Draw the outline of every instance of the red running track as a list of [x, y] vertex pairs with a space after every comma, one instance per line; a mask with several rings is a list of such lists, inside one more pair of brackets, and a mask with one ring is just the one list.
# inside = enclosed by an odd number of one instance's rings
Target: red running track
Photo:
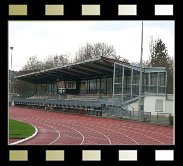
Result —
[[27, 108], [15, 107], [9, 107], [9, 118], [21, 121], [34, 125], [38, 130], [38, 134], [34, 138], [19, 144], [24, 145], [111, 145], [173, 145], [173, 127], [165, 127], [142, 123], [117, 120], [103, 118], [91, 117], [81, 115], [52, 112], [41, 110]]

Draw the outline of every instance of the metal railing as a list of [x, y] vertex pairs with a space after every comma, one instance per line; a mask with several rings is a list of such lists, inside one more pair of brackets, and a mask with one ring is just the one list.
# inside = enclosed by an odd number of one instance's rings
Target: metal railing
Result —
[[172, 126], [173, 124], [173, 115], [172, 117], [170, 113], [163, 113], [157, 112], [157, 115], [152, 115], [152, 118], [151, 119], [152, 123], [160, 125], [168, 126]]
[[[139, 111], [134, 111], [134, 109], [128, 105], [122, 102], [122, 100], [115, 98], [107, 99], [109, 98], [102, 98], [95, 100], [83, 100], [63, 99], [31, 99], [15, 98], [14, 101], [15, 105], [31, 105], [39, 107], [47, 107], [51, 108], [56, 106], [57, 109], [62, 108], [66, 109], [69, 108], [68, 112], [72, 111], [75, 109], [84, 109], [86, 110], [84, 112], [88, 115], [99, 115], [105, 117], [111, 117], [125, 119], [150, 123], [161, 125], [171, 125], [171, 115], [166, 113], [157, 113], [157, 115], [151, 115], [151, 112], [146, 112], [142, 111], [139, 115]], [[78, 112], [82, 112], [82, 110], [78, 110], [80, 111], [75, 111]], [[101, 114], [96, 111], [100, 110]]]
[[18, 99], [14, 99], [14, 103], [17, 104], [34, 104], [46, 106], [49, 105], [65, 106], [76, 107], [102, 107], [102, 103], [103, 105], [105, 101], [97, 100], [93, 101], [89, 100], [90, 101], [84, 100], [65, 100], [49, 99], [28, 99], [16, 98]]

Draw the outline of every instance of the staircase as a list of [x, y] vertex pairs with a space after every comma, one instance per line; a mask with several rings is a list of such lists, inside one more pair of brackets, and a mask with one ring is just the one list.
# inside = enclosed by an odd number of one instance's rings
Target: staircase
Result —
[[[135, 97], [125, 101], [125, 103], [124, 101], [125, 105], [128, 105], [133, 103], [139, 100], [139, 96], [137, 96]], [[144, 98], [144, 95], [142, 95], [142, 98]]]
[[[109, 114], [112, 114], [128, 118], [133, 119], [138, 115], [135, 115], [134, 109], [132, 106], [130, 109], [130, 104], [131, 104], [138, 101], [140, 97], [136, 96], [132, 98], [124, 101], [123, 102], [121, 98], [113, 98], [109, 99], [106, 105], [106, 109], [108, 110]], [[145, 95], [142, 95], [142, 99], [144, 96]]]
[[[137, 97], [135, 97], [126, 101], [121, 102], [123, 101], [122, 100], [118, 98], [113, 98], [111, 104], [106, 104], [106, 107], [103, 112], [104, 114], [108, 114], [110, 116], [114, 116], [121, 117], [127, 119], [141, 121], [145, 122], [150, 122], [151, 120], [151, 113], [149, 112], [142, 112], [141, 111], [140, 116], [138, 111], [134, 111], [134, 108], [129, 105], [130, 104], [134, 103], [132, 102], [137, 102], [139, 99], [138, 95]], [[142, 97], [143, 98], [145, 95], [142, 96]]]
[[121, 107], [120, 105], [122, 115], [125, 116], [129, 116], [130, 118], [133, 114], [134, 113], [130, 110], [129, 109], [126, 105], [122, 105]]

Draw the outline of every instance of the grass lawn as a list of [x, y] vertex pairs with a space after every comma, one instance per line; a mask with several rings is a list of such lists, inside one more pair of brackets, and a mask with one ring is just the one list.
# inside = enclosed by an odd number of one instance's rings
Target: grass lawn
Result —
[[30, 125], [26, 123], [17, 121], [15, 120], [9, 119], [9, 138], [17, 138], [21, 139], [31, 136], [33, 133], [34, 135], [35, 130], [34, 127], [33, 127]]

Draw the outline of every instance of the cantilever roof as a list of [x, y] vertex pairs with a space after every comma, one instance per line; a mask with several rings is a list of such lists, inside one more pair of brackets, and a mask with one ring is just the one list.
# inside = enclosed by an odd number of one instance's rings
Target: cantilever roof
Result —
[[[128, 63], [121, 62], [121, 61], [108, 58], [104, 57], [99, 57], [101, 58], [90, 59], [85, 61], [72, 64], [65, 65], [61, 67], [57, 67], [49, 69], [22, 75], [15, 77], [16, 78], [25, 81], [33, 83], [50, 83], [59, 80], [82, 80], [95, 78], [99, 78], [102, 76], [111, 76], [113, 73], [113, 67], [114, 63], [125, 66], [125, 67], [132, 68], [139, 71], [140, 67], [139, 66], [131, 65]], [[163, 68], [158, 68], [158, 72], [159, 70], [161, 71], [166, 69]], [[144, 69], [150, 71], [151, 71], [150, 67], [149, 69]], [[157, 72], [157, 67], [156, 70]]]

